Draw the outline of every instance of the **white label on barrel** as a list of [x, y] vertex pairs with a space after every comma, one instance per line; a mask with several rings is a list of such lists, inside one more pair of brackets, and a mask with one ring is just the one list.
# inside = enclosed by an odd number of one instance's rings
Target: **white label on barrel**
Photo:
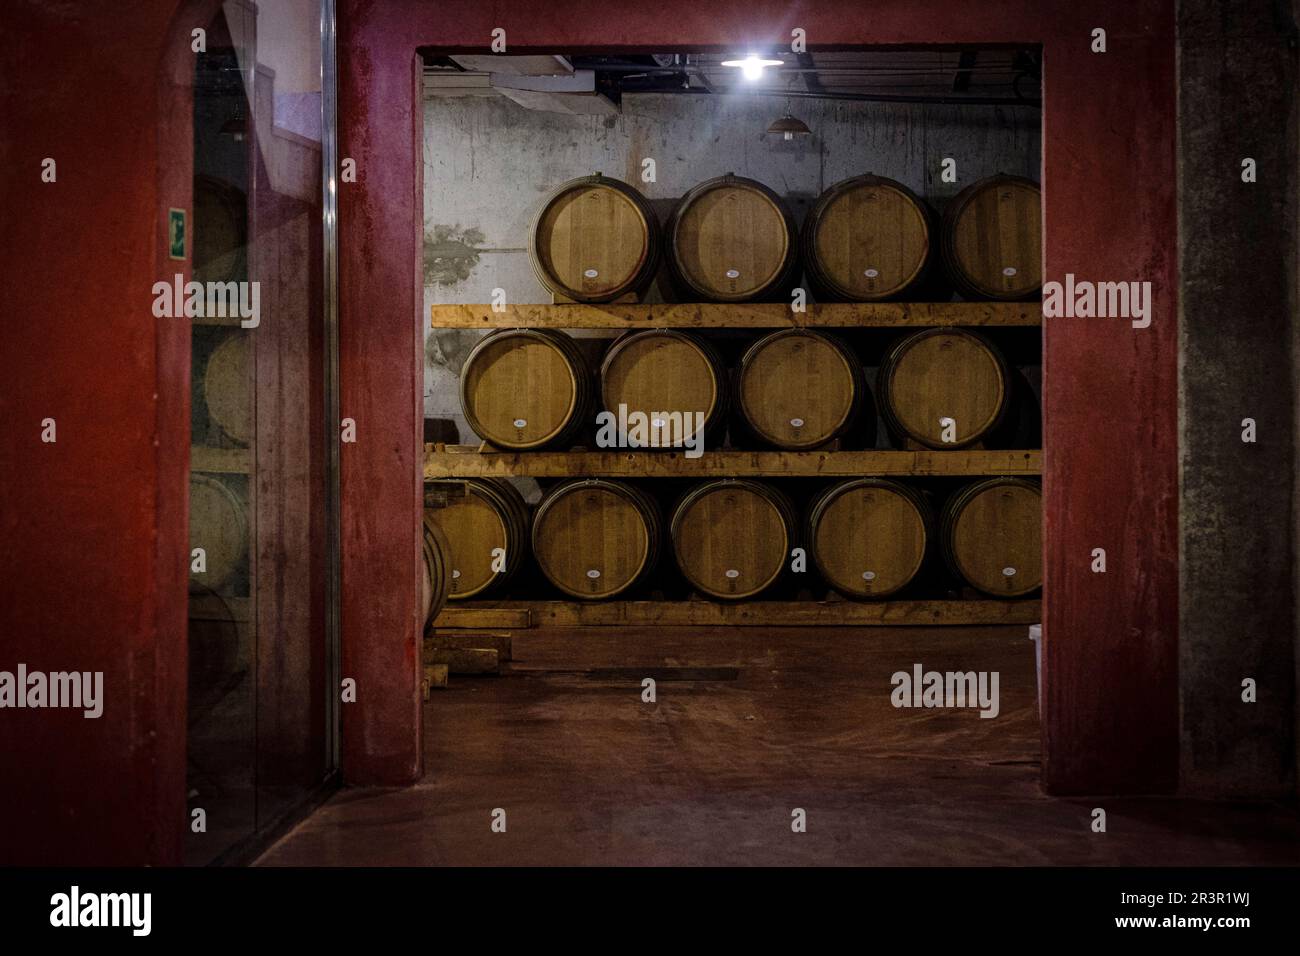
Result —
[[591, 569], [586, 572], [588, 577], [592, 579], [600, 578], [601, 572], [595, 569]]
[[461, 575], [461, 571], [453, 569], [452, 574], [452, 579], [458, 579]]
[[513, 422], [514, 427], [519, 428], [524, 428], [527, 424], [526, 420], [521, 418], [517, 419]]
[[1018, 270], [1014, 267], [1007, 266], [1002, 271], [1003, 275], [1009, 277], [1013, 277], [1017, 274]]
[[861, 577], [866, 581], [873, 581], [876, 577], [876, 573], [870, 570], [862, 572]]
[[1002, 570], [1003, 575], [1007, 577], [1012, 577], [1017, 573], [1016, 569], [1012, 567], [1004, 567]]
[[726, 277], [730, 279], [734, 279], [739, 277], [740, 273], [737, 269], [728, 269], [726, 272]]
[[740, 573], [738, 570], [733, 569], [729, 569], [725, 572], [725, 576], [730, 579], [734, 579], [739, 577]]
[[879, 271], [873, 268], [869, 268], [864, 271], [864, 275], [868, 278], [875, 278], [879, 276]]
[[583, 274], [585, 278], [592, 279], [597, 278], [599, 274], [597, 270], [593, 269], [586, 269]]
[[795, 428], [799, 428], [803, 427], [805, 423], [803, 419], [798, 417], [790, 419], [790, 425]]

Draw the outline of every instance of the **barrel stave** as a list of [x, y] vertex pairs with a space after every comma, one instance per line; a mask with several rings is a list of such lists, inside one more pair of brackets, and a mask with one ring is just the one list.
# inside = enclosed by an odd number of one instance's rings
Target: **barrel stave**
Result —
[[646, 199], [633, 186], [599, 174], [566, 182], [550, 195], [535, 218], [529, 236], [530, 261], [540, 282], [552, 293], [575, 301], [596, 303], [613, 301], [625, 295], [640, 293], [654, 278], [660, 255], [660, 229], [656, 215]]
[[[680, 330], [658, 329], [625, 333], [613, 342], [603, 358], [600, 372], [602, 405], [620, 423], [620, 405], [628, 415], [638, 411], [650, 419], [644, 439], [648, 447], [669, 447], [672, 442], [712, 442], [724, 425], [730, 402], [726, 365], [713, 347], [704, 337]], [[615, 427], [620, 447], [632, 447], [631, 437], [621, 424]], [[670, 416], [681, 412], [680, 427]]]
[[966, 448], [988, 436], [1001, 422], [1008, 404], [1009, 373], [1005, 358], [993, 343], [983, 336], [968, 330], [955, 328], [933, 328], [905, 336], [886, 354], [877, 379], [877, 392], [883, 417], [896, 437], [910, 439], [931, 449], [946, 450]]
[[902, 297], [916, 290], [930, 270], [934, 215], [924, 201], [900, 182], [868, 174], [841, 181], [823, 192], [808, 214], [800, 237], [807, 273], [820, 299], [847, 301], [878, 301]]
[[957, 195], [944, 211], [941, 244], [942, 257], [951, 279], [963, 296], [973, 299], [1020, 300], [1037, 296], [1042, 283], [1041, 240], [1041, 198], [1038, 184], [1020, 177], [998, 175], [973, 183]]
[[861, 362], [849, 347], [833, 335], [806, 329], [787, 329], [768, 334], [749, 347], [742, 358], [736, 378], [736, 403], [749, 431], [762, 443], [788, 450], [808, 450], [827, 444], [852, 429], [870, 398]]
[[449, 589], [448, 600], [462, 600], [498, 591], [512, 578], [527, 559], [529, 518], [523, 498], [509, 482], [497, 479], [463, 478], [427, 482], [426, 487], [463, 485], [466, 494], [448, 497], [446, 503], [438, 507], [425, 509], [425, 516], [441, 529], [448, 543]]
[[944, 508], [940, 546], [951, 570], [974, 588], [996, 597], [1012, 598], [1026, 596], [1041, 587], [1043, 568], [1041, 528], [1042, 517], [1041, 490], [1037, 482], [1022, 478], [994, 477], [970, 484], [953, 495]]
[[713, 598], [732, 600], [753, 597], [773, 585], [782, 575], [799, 535], [794, 509], [785, 494], [768, 484], [747, 479], [723, 479], [704, 483], [686, 492], [674, 509], [670, 529], [675, 559], [684, 577], [699, 592]]
[[498, 447], [513, 450], [531, 450], [563, 446], [586, 426], [593, 401], [592, 373], [584, 357], [568, 334], [546, 329], [507, 329], [488, 334], [471, 350], [461, 371], [460, 390], [462, 409], [469, 426], [486, 441]]
[[892, 596], [913, 582], [924, 567], [934, 527], [933, 512], [926, 498], [914, 488], [896, 481], [877, 478], [859, 478], [836, 483], [815, 496], [808, 510], [805, 535], [811, 557], [819, 572], [837, 592], [854, 599], [876, 599]]
[[728, 174], [697, 185], [682, 197], [668, 222], [666, 244], [672, 275], [686, 296], [707, 301], [736, 302], [766, 299], [782, 292], [791, 283], [798, 258], [798, 243], [792, 218], [784, 203], [772, 190], [757, 181]]
[[537, 507], [532, 524], [532, 548], [539, 570], [553, 585], [570, 596], [584, 600], [604, 599], [627, 593], [645, 582], [657, 567], [661, 547], [662, 525], [658, 506], [646, 493], [628, 483], [602, 479], [581, 479], [562, 483], [549, 491]]

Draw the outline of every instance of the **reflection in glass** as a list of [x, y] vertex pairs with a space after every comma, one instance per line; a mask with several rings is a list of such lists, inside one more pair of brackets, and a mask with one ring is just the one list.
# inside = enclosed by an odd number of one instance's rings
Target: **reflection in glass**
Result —
[[189, 808], [203, 811], [204, 831], [187, 831], [186, 862], [210, 863], [296, 807], [323, 781], [330, 767], [325, 715], [326, 645], [326, 451], [323, 428], [325, 347], [322, 286], [320, 6], [316, 0], [231, 0], [206, 28], [206, 49], [195, 58], [191, 278], [202, 283], [237, 283], [244, 302], [259, 302], [254, 319], [219, 311], [210, 295], [202, 316], [192, 318], [190, 538], [192, 555], [189, 622]]

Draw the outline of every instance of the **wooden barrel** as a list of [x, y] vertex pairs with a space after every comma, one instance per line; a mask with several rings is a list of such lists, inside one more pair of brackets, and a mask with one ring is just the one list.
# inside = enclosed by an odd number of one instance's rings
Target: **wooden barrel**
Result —
[[722, 599], [740, 599], [754, 596], [773, 584], [782, 574], [798, 539], [795, 511], [785, 495], [770, 485], [745, 479], [722, 479], [701, 484], [684, 495], [674, 510], [670, 528], [676, 562], [687, 581], [702, 594]]
[[855, 421], [868, 393], [861, 363], [843, 342], [831, 335], [806, 329], [785, 329], [769, 334], [756, 342], [744, 353], [736, 380], [737, 404], [748, 426], [759, 439], [780, 449], [804, 450], [823, 445], [846, 432]]
[[190, 475], [189, 494], [190, 549], [204, 548], [206, 568], [202, 573], [191, 571], [189, 577], [192, 582], [216, 589], [226, 582], [245, 558], [248, 546], [248, 527], [247, 504], [243, 497], [230, 486], [214, 476], [194, 472]]
[[639, 192], [624, 182], [598, 175], [568, 181], [553, 192], [535, 218], [530, 234], [529, 253], [538, 280], [552, 293], [581, 302], [607, 302], [642, 289], [653, 279], [658, 263], [660, 241], [657, 217]]
[[875, 478], [858, 478], [837, 483], [822, 491], [810, 505], [806, 525], [806, 538], [811, 556], [820, 573], [835, 590], [850, 598], [879, 598], [894, 594], [913, 580], [925, 562], [934, 524], [932, 509], [918, 491], [899, 482]]
[[[447, 543], [446, 561], [449, 567], [448, 600], [459, 600], [484, 594], [503, 585], [525, 561], [528, 544], [529, 515], [522, 495], [506, 481], [497, 479], [463, 478], [426, 482], [426, 488], [444, 485], [464, 485], [466, 494], [448, 497], [444, 505], [425, 509], [425, 520], [441, 529]], [[500, 561], [498, 549], [505, 553]]]
[[1007, 409], [1000, 424], [985, 437], [985, 447], [1001, 449], [1038, 449], [1042, 447], [1041, 432], [1041, 409], [1037, 393], [1026, 376], [1024, 369], [1008, 365], [1009, 379]]
[[699, 184], [684, 195], [674, 211], [668, 229], [668, 252], [673, 274], [687, 295], [709, 301], [737, 302], [758, 299], [780, 292], [790, 278], [797, 258], [797, 242], [792, 218], [777, 194], [759, 182], [728, 174]]
[[1019, 478], [992, 478], [969, 485], [952, 497], [945, 508], [941, 530], [942, 550], [952, 570], [973, 587], [996, 597], [1016, 597], [1028, 594], [1041, 587], [1043, 561], [1041, 531], [1042, 515], [1041, 490], [1036, 482]]
[[968, 298], [1004, 300], [1019, 300], [1035, 295], [1042, 285], [1040, 192], [1036, 183], [1019, 177], [999, 175], [975, 183], [958, 194], [944, 211], [942, 247], [944, 261], [953, 283]]
[[248, 445], [253, 436], [253, 413], [252, 379], [250, 375], [250, 349], [247, 333], [235, 332], [223, 340], [211, 353], [204, 372], [203, 393], [210, 417], [226, 436], [239, 444]]
[[823, 192], [805, 220], [801, 239], [807, 272], [820, 298], [853, 301], [877, 301], [904, 295], [921, 281], [930, 258], [932, 229], [930, 212], [922, 200], [904, 185], [896, 181], [867, 174], [842, 181]]
[[976, 333], [956, 328], [936, 328], [919, 331], [900, 340], [886, 355], [879, 372], [876, 391], [884, 417], [896, 434], [934, 449], [958, 449], [979, 441], [1000, 423], [1008, 400], [1008, 369], [1004, 358], [992, 343]]
[[471, 350], [463, 367], [460, 382], [461, 405], [468, 425], [484, 440], [502, 449], [529, 450], [565, 444], [585, 425], [593, 399], [592, 375], [586, 361], [571, 338], [559, 331], [539, 329], [512, 329], [489, 333]]
[[[600, 369], [602, 406], [617, 417], [622, 404], [629, 415], [638, 411], [650, 419], [644, 436], [639, 436], [634, 428], [615, 427], [621, 447], [662, 447], [696, 440], [715, 433], [724, 421], [729, 403], [726, 366], [707, 340], [688, 332], [666, 329], [627, 332], [612, 343], [605, 355]], [[699, 427], [697, 413], [703, 413], [703, 428]], [[680, 421], [673, 421], [674, 413], [681, 413]]]
[[190, 724], [200, 723], [242, 680], [247, 670], [249, 649], [241, 641], [240, 626], [228, 600], [210, 587], [191, 580], [188, 591], [187, 637], [188, 655], [188, 712]]
[[247, 218], [248, 197], [243, 190], [218, 178], [197, 173], [193, 182], [193, 213], [191, 225], [191, 250], [194, 282], [247, 280]]
[[438, 525], [430, 520], [426, 511], [423, 522], [423, 541], [422, 548], [425, 573], [421, 576], [421, 599], [422, 619], [426, 628], [430, 625], [445, 605], [448, 596], [450, 577], [447, 566], [448, 544]]
[[567, 481], [548, 492], [536, 509], [532, 529], [532, 546], [538, 567], [551, 583], [568, 595], [582, 599], [607, 599], [632, 589], [646, 579], [656, 567], [661, 549], [662, 521], [655, 501], [631, 484], [601, 479]]

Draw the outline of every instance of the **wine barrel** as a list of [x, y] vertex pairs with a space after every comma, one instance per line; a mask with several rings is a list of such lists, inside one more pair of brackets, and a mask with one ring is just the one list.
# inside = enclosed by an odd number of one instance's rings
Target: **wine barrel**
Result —
[[248, 445], [253, 436], [253, 414], [252, 379], [250, 375], [250, 349], [247, 333], [235, 332], [223, 340], [211, 353], [204, 372], [203, 393], [210, 417], [226, 436], [239, 444]]
[[778, 448], [800, 450], [813, 448], [839, 437], [853, 425], [868, 393], [861, 363], [843, 342], [831, 335], [806, 329], [785, 329], [769, 334], [756, 342], [744, 353], [737, 377], [737, 404], [748, 426], [759, 439]]
[[781, 291], [790, 279], [797, 257], [797, 242], [792, 218], [777, 194], [757, 181], [728, 174], [699, 184], [684, 195], [674, 211], [667, 230], [669, 259], [674, 276], [686, 294], [703, 300], [733, 302], [760, 299]]
[[[426, 482], [426, 488], [444, 485], [464, 485], [466, 494], [448, 497], [444, 506], [425, 509], [425, 519], [441, 530], [447, 542], [446, 562], [449, 567], [448, 600], [459, 600], [484, 594], [503, 585], [525, 561], [528, 544], [529, 515], [522, 495], [506, 481], [497, 479], [463, 478]], [[494, 552], [498, 549], [504, 550], [504, 564], [499, 563]], [[494, 565], [503, 566], [503, 571], [493, 571]]]
[[448, 572], [447, 559], [449, 548], [445, 537], [437, 524], [431, 521], [426, 513], [422, 523], [423, 533], [422, 548], [425, 573], [421, 576], [421, 598], [422, 620], [427, 629], [445, 605], [448, 596], [450, 576]]
[[190, 549], [204, 548], [206, 571], [200, 572], [190, 571], [190, 581], [216, 590], [228, 581], [245, 557], [248, 546], [247, 502], [233, 488], [214, 476], [192, 472], [189, 485]]
[[191, 581], [188, 590], [187, 637], [188, 717], [190, 725], [202, 724], [216, 706], [241, 682], [247, 671], [249, 649], [241, 640], [240, 626], [228, 600], [206, 585]]
[[198, 173], [193, 179], [193, 214], [191, 222], [193, 281], [208, 282], [242, 281], [247, 279], [247, 234], [248, 196], [243, 190], [218, 178]]
[[[634, 430], [615, 426], [620, 447], [648, 446], [659, 447], [700, 440], [715, 433], [724, 421], [729, 402], [726, 368], [716, 351], [705, 339], [688, 332], [666, 329], [627, 332], [612, 343], [605, 355], [600, 370], [602, 404], [605, 409], [618, 417], [620, 404], [630, 413], [638, 411], [650, 418], [644, 440], [638, 441]], [[697, 426], [697, 413], [703, 413], [703, 428]], [[680, 411], [680, 424], [674, 423], [672, 414]]]
[[819, 298], [853, 301], [878, 301], [903, 295], [916, 286], [925, 273], [931, 254], [932, 216], [923, 201], [904, 185], [896, 181], [868, 174], [841, 181], [822, 193], [805, 220], [801, 238], [806, 269]]
[[[1007, 405], [1009, 372], [1004, 358], [993, 344], [977, 333], [955, 328], [933, 328], [914, 333], [900, 340], [886, 355], [878, 374], [877, 394], [884, 417], [896, 435], [907, 437], [925, 446], [937, 449], [960, 449], [979, 441], [1000, 423]], [[954, 440], [945, 442], [945, 434]]]
[[539, 568], [548, 580], [567, 595], [582, 599], [603, 599], [623, 593], [643, 582], [656, 568], [661, 548], [662, 524], [658, 506], [647, 494], [629, 484], [602, 479], [568, 481], [550, 490], [537, 507], [532, 526], [532, 547]]
[[530, 450], [566, 444], [586, 423], [593, 397], [592, 372], [572, 339], [559, 331], [539, 329], [512, 329], [489, 333], [471, 350], [461, 371], [460, 394], [463, 413], [473, 431], [492, 445], [508, 450]]
[[924, 564], [934, 524], [932, 510], [923, 496], [911, 487], [887, 479], [861, 478], [840, 482], [825, 489], [810, 504], [806, 525], [806, 540], [816, 568], [834, 589], [848, 598], [879, 598], [894, 594], [912, 581]]
[[653, 278], [659, 261], [659, 223], [649, 204], [636, 189], [623, 182], [597, 174], [567, 182], [554, 191], [537, 214], [530, 233], [529, 251], [533, 268], [540, 282], [552, 293], [581, 302], [607, 302], [643, 289]]
[[684, 577], [699, 592], [719, 599], [740, 599], [754, 596], [773, 584], [781, 575], [798, 538], [795, 512], [786, 495], [769, 485], [745, 479], [723, 479], [704, 483], [687, 492], [674, 509], [670, 528], [675, 558]]
[[953, 571], [976, 589], [997, 597], [1016, 597], [1028, 594], [1041, 587], [1043, 561], [1041, 531], [1042, 514], [1041, 491], [1038, 483], [1020, 478], [992, 478], [969, 485], [953, 496], [945, 507], [941, 531], [942, 551]]
[[964, 296], [978, 299], [1017, 300], [1034, 296], [1042, 285], [1040, 192], [1037, 183], [1018, 177], [999, 175], [972, 184], [955, 197], [944, 212], [941, 244], [944, 261], [954, 283]]

